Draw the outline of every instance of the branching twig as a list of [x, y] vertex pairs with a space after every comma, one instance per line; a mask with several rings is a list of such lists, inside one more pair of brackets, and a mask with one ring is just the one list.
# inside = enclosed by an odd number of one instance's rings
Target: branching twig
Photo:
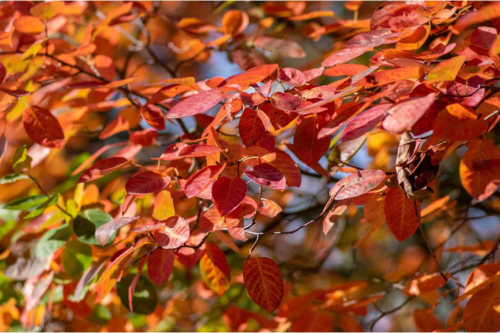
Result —
[[414, 201], [414, 205], [416, 217], [418, 221], [418, 225], [421, 236], [424, 243], [424, 244], [430, 253], [434, 260], [437, 266], [441, 276], [442, 276], [446, 283], [448, 280], [445, 274], [443, 273], [437, 260], [437, 258], [432, 249], [429, 245], [427, 241], [421, 224], [420, 215], [418, 209], [417, 201], [415, 199]]

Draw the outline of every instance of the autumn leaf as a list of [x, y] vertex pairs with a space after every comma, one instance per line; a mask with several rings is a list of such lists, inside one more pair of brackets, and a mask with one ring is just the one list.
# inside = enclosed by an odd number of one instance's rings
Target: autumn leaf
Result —
[[231, 281], [231, 271], [225, 256], [218, 246], [212, 243], [208, 243], [200, 262], [200, 271], [203, 278], [208, 287], [220, 295], [222, 295], [229, 289]]
[[48, 110], [37, 106], [27, 107], [23, 115], [23, 124], [27, 134], [33, 141], [44, 147], [59, 149], [64, 145], [65, 137], [61, 126], [57, 118]]
[[286, 186], [286, 180], [284, 175], [276, 168], [271, 165], [267, 164], [259, 164], [254, 167], [250, 170], [246, 170], [245, 173], [248, 177], [256, 183], [273, 189], [280, 190], [284, 190]]
[[243, 112], [239, 124], [239, 131], [241, 139], [247, 148], [255, 145], [260, 139], [265, 132], [268, 127], [270, 122], [268, 116], [263, 112], [259, 110], [255, 111], [250, 109], [251, 108], [246, 108]]
[[447, 81], [454, 81], [460, 69], [466, 60], [465, 56], [458, 56], [451, 59], [444, 61], [440, 63], [428, 74], [426, 78], [426, 82], [430, 84], [435, 83]]
[[243, 270], [243, 280], [248, 293], [254, 302], [267, 312], [272, 313], [277, 309], [283, 297], [284, 289], [283, 281], [279, 267], [276, 264], [273, 260], [264, 257], [258, 258], [253, 257], [248, 259], [245, 263]]
[[382, 122], [382, 127], [389, 132], [394, 133], [402, 134], [405, 130], [409, 130], [424, 114], [431, 106], [434, 102], [436, 95], [434, 92], [427, 95], [428, 96], [412, 99], [395, 105], [386, 111], [387, 116], [385, 118]]
[[330, 140], [327, 136], [320, 139], [317, 138], [319, 130], [320, 130], [318, 116], [314, 115], [311, 115], [304, 118], [296, 129], [294, 136], [294, 142], [293, 144], [297, 157], [307, 165], [311, 165], [319, 161], [323, 155], [327, 152], [330, 144]]
[[186, 242], [189, 238], [190, 234], [190, 230], [188, 222], [183, 218], [179, 216], [172, 216], [167, 219], [164, 223], [165, 226], [159, 229], [154, 231], [153, 235], [160, 246], [164, 249], [177, 249]]
[[466, 305], [463, 312], [463, 318], [465, 329], [469, 332], [493, 331], [492, 332], [500, 330], [500, 310], [499, 312], [500, 304], [500, 282], [496, 281], [489, 286], [478, 292], [473, 295]]
[[[198, 171], [189, 177], [186, 183], [185, 188], [186, 197], [191, 198], [199, 195], [202, 193], [206, 192], [205, 190], [209, 189], [213, 182], [217, 179], [224, 169], [225, 164], [219, 165], [208, 166]], [[207, 198], [204, 195], [204, 198], [209, 199], [211, 198], [211, 191]]]
[[136, 195], [145, 194], [156, 192], [161, 190], [165, 187], [170, 183], [170, 177], [164, 177], [160, 174], [152, 171], [143, 171], [145, 172], [140, 172], [132, 176], [127, 182], [125, 186], [127, 193]]
[[225, 216], [234, 209], [242, 202], [245, 197], [247, 193], [247, 185], [241, 178], [237, 177], [232, 179], [228, 177], [221, 177], [216, 180], [212, 187], [212, 199], [216, 208], [221, 216]]
[[[400, 188], [389, 188], [386, 196], [384, 210], [388, 227], [391, 232], [396, 238], [400, 242], [405, 240], [411, 236], [418, 228], [419, 224], [415, 210], [414, 200], [408, 199]], [[417, 206], [419, 210], [419, 205], [417, 201]], [[420, 209], [418, 213], [420, 216]]]
[[126, 159], [122, 157], [112, 157], [110, 158], [104, 159], [94, 163], [81, 175], [78, 182], [80, 183], [84, 182], [88, 182], [102, 177], [110, 173], [120, 169], [128, 165], [130, 162]]
[[465, 190], [474, 198], [479, 201], [483, 201], [492, 195], [497, 189], [500, 183], [498, 163], [491, 163], [490, 160], [500, 159], [500, 149], [496, 147], [491, 139], [486, 138], [484, 139], [474, 139], [467, 143], [468, 149], [460, 163], [460, 179]]
[[164, 283], [168, 281], [173, 269], [175, 256], [173, 250], [167, 250], [160, 248], [154, 251], [148, 258], [148, 275], [153, 282], [157, 285], [161, 287]]
[[334, 197], [335, 200], [343, 200], [356, 197], [368, 192], [377, 187], [386, 177], [385, 171], [377, 170], [362, 170], [348, 176], [344, 179], [337, 182], [334, 187], [330, 190], [330, 196]]
[[181, 118], [198, 114], [208, 110], [216, 105], [221, 101], [223, 97], [223, 93], [218, 89], [213, 89], [208, 91], [204, 91], [189, 97], [183, 100], [170, 109], [166, 116], [168, 118]]
[[114, 232], [126, 225], [130, 224], [132, 222], [136, 221], [140, 216], [134, 217], [120, 217], [100, 226], [96, 229], [95, 236], [98, 242], [103, 246], [108, 242]]
[[163, 190], [156, 196], [154, 204], [153, 213], [152, 215], [156, 220], [163, 221], [175, 215], [175, 211], [174, 204], [171, 194], [168, 190]]

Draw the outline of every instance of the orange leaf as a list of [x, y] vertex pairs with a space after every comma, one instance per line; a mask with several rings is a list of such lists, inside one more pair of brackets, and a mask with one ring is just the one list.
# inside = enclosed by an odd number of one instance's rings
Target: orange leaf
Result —
[[471, 332], [496, 332], [500, 330], [500, 282], [495, 282], [473, 295], [466, 305], [463, 312], [463, 320], [466, 331]]
[[247, 259], [243, 269], [243, 277], [245, 286], [252, 300], [263, 309], [270, 313], [274, 312], [278, 307], [283, 297], [284, 291], [283, 281], [279, 267], [274, 261], [268, 258], [254, 258]]
[[44, 29], [44, 25], [43, 21], [36, 17], [32, 16], [21, 16], [14, 20], [13, 24], [15, 29], [21, 33], [25, 34], [29, 34], [36, 35], [42, 33]]
[[259, 202], [258, 207], [259, 213], [263, 215], [271, 217], [275, 217], [276, 216], [282, 212], [282, 209], [278, 204], [271, 200], [263, 200]]
[[225, 34], [233, 35], [237, 35], [243, 32], [243, 30], [247, 27], [249, 23], [249, 19], [248, 15], [244, 12], [239, 10], [228, 10], [224, 15], [222, 21], [222, 29]]
[[[440, 274], [441, 273], [436, 273], [428, 275], [423, 275], [412, 280], [406, 285], [402, 293], [402, 294], [406, 295], [417, 296], [430, 292], [439, 288], [446, 284], [446, 282]], [[450, 274], [445, 274], [448, 276]]]
[[452, 141], [463, 141], [475, 138], [484, 132], [488, 129], [487, 123], [482, 120], [477, 119], [477, 116], [472, 109], [458, 103], [446, 106], [446, 109], [441, 111], [437, 116], [434, 123], [434, 134], [439, 138]]
[[313, 11], [308, 13], [291, 17], [290, 16], [289, 20], [294, 21], [300, 21], [313, 19], [323, 17], [334, 17], [335, 15], [333, 11]]
[[[418, 228], [418, 221], [416, 215], [414, 204], [414, 200], [408, 199], [400, 188], [389, 188], [385, 200], [384, 210], [387, 224], [392, 234], [400, 241], [404, 241], [414, 233]], [[420, 204], [417, 202], [418, 213], [420, 214]]]
[[231, 270], [223, 252], [216, 244], [208, 243], [204, 253], [200, 261], [200, 270], [203, 278], [208, 287], [217, 293], [222, 295], [229, 289], [231, 280]]
[[460, 177], [462, 185], [473, 198], [479, 201], [483, 201], [493, 194], [497, 189], [500, 182], [500, 171], [499, 164], [491, 161], [500, 159], [500, 148], [496, 147], [491, 139], [485, 138], [484, 140], [476, 139], [472, 140], [467, 143], [468, 149], [460, 163]]
[[419, 331], [424, 332], [431, 332], [436, 331], [442, 329], [442, 326], [439, 320], [431, 310], [425, 309], [418, 309], [413, 312], [413, 317], [415, 324], [419, 330]]

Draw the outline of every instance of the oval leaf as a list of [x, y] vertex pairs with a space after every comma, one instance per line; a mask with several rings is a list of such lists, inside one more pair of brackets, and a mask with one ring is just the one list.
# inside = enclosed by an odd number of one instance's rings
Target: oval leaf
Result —
[[232, 179], [228, 177], [221, 177], [213, 184], [212, 191], [212, 199], [217, 210], [221, 216], [224, 216], [230, 212], [238, 206], [242, 202], [246, 195], [248, 190], [246, 183], [241, 178], [237, 177]]
[[246, 261], [243, 270], [243, 277], [245, 286], [252, 300], [264, 310], [270, 313], [274, 312], [280, 304], [284, 293], [284, 286], [282, 276], [279, 267], [272, 259], [262, 257], [264, 258], [251, 258]]

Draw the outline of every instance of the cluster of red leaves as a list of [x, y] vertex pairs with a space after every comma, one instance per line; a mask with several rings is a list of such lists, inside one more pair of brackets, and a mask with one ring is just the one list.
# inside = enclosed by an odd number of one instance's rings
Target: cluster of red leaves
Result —
[[[357, 243], [357, 247], [386, 222], [391, 233], [401, 242], [413, 235], [426, 216], [448, 204], [448, 199], [421, 213], [420, 202], [429, 196], [441, 163], [460, 146], [469, 147], [460, 163], [460, 178], [464, 189], [479, 203], [493, 195], [500, 183], [500, 150], [488, 136], [500, 118], [500, 89], [495, 85], [500, 77], [499, 4], [456, 2], [386, 3], [375, 10], [369, 20], [343, 20], [321, 27], [315, 19], [336, 16], [328, 10], [304, 13], [305, 3], [266, 3], [261, 8], [268, 17], [260, 20], [259, 27], [271, 26], [276, 19], [291, 22], [306, 21], [303, 28], [313, 40], [332, 34], [339, 40], [333, 53], [320, 60], [321, 67], [300, 70], [266, 62], [264, 52], [293, 59], [307, 56], [298, 42], [260, 34], [244, 35], [250, 22], [247, 12], [226, 10], [220, 26], [194, 18], [183, 18], [170, 24], [183, 33], [197, 36], [215, 32], [222, 35], [214, 40], [189, 39], [189, 52], [180, 52], [179, 63], [206, 60], [211, 51], [231, 46], [232, 59], [245, 71], [229, 77], [212, 77], [202, 81], [176, 75], [178, 67], [163, 66], [172, 77], [157, 83], [118, 73], [111, 57], [97, 52], [121, 25], [158, 14], [149, 6], [136, 1], [115, 5], [105, 16], [91, 4], [55, 2], [13, 2], [0, 4], [1, 29], [0, 40], [0, 104], [4, 111], [1, 116], [0, 157], [12, 147], [13, 172], [0, 180], [2, 184], [30, 178], [44, 193], [8, 203], [6, 209], [28, 212], [23, 236], [0, 258], [5, 261], [4, 275], [23, 282], [26, 301], [20, 319], [25, 328], [40, 324], [45, 308], [36, 304], [58, 284], [64, 285], [63, 303], [78, 316], [89, 317], [93, 304], [105, 303], [114, 286], [124, 306], [137, 313], [151, 314], [157, 309], [157, 295], [149, 279], [160, 288], [166, 284], [177, 262], [190, 269], [199, 263], [200, 275], [209, 289], [223, 296], [234, 282], [243, 282], [251, 299], [269, 314], [278, 309], [278, 320], [231, 305], [223, 315], [229, 330], [244, 330], [252, 319], [268, 330], [330, 331], [335, 323], [331, 313], [340, 314], [340, 326], [345, 332], [362, 330], [353, 315], [367, 315], [367, 306], [384, 296], [371, 290], [367, 282], [352, 282], [290, 298], [278, 265], [270, 258], [250, 256], [260, 239], [272, 234], [288, 235], [321, 220], [325, 236], [350, 206], [364, 206], [365, 219], [373, 226]], [[49, 195], [28, 171], [62, 148], [90, 122], [94, 114], [120, 107], [118, 115], [98, 132], [100, 141], [129, 130], [129, 141], [104, 146], [71, 170], [73, 196]], [[302, 186], [300, 162], [330, 181], [339, 170], [349, 174], [336, 182], [320, 215], [293, 231], [263, 232], [257, 217], [279, 218], [283, 207], [263, 194]], [[455, 302], [472, 295], [463, 312], [463, 320], [450, 320], [449, 329], [500, 330], [500, 321], [483, 319], [500, 316], [500, 266], [484, 262], [471, 273], [465, 292]], [[401, 134], [393, 168], [364, 169], [348, 163], [373, 133]], [[402, 294], [423, 299], [438, 290], [452, 274], [438, 273], [416, 277], [405, 284]], [[159, 139], [167, 125], [178, 124], [185, 132], [149, 162], [139, 163], [137, 156], [146, 147], [163, 145]], [[254, 243], [242, 267], [231, 267], [223, 250], [213, 240], [212, 233], [230, 250], [251, 237]], [[432, 311], [437, 301], [429, 309], [414, 311], [415, 323], [420, 330], [443, 329]], [[125, 175], [134, 171], [106, 190], [124, 195], [107, 200], [94, 183], [118, 172]], [[24, 132], [34, 144], [28, 150], [7, 138], [7, 126]], [[94, 9], [100, 18], [80, 28], [76, 17]], [[78, 27], [83, 36], [76, 47], [63, 38]], [[370, 51], [375, 51], [367, 66], [350, 62]], [[449, 43], [452, 37], [477, 24], [460, 43]], [[198, 128], [190, 133], [182, 119], [194, 117]], [[121, 150], [109, 157], [100, 158], [109, 149], [122, 146]], [[347, 2], [347, 8], [357, 12], [361, 2]], [[149, 44], [140, 43], [153, 59], [157, 57]], [[223, 132], [233, 124], [237, 124], [237, 134]], [[326, 77], [336, 77], [331, 84], [318, 84]], [[320, 160], [330, 151], [326, 167]], [[233, 270], [242, 270], [242, 276], [232, 277]], [[146, 263], [149, 280], [141, 274]], [[147, 129], [135, 130], [141, 121]], [[128, 265], [133, 256], [138, 265]]]

